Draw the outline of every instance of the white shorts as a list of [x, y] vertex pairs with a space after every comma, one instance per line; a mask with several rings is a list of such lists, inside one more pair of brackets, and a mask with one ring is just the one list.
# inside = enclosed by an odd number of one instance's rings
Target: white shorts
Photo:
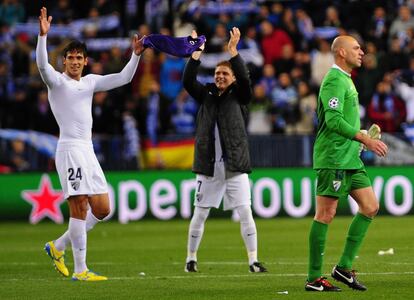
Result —
[[219, 207], [224, 196], [223, 210], [229, 210], [242, 205], [251, 205], [250, 184], [247, 173], [242, 173], [227, 179], [225, 177], [225, 168], [223, 162], [215, 162], [214, 177], [204, 176], [206, 175], [197, 174], [196, 179], [197, 184], [194, 203], [195, 206], [208, 208], [212, 207], [219, 208]]
[[108, 187], [105, 177], [94, 152], [92, 143], [70, 142], [59, 142], [57, 147], [55, 163], [64, 195], [66, 200], [69, 196], [80, 195], [90, 195], [103, 194], [108, 192]]

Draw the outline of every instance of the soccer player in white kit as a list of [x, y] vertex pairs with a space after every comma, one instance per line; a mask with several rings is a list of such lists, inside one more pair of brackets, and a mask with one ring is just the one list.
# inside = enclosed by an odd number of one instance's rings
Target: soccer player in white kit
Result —
[[[246, 125], [247, 105], [250, 101], [252, 96], [251, 85], [247, 69], [237, 50], [237, 45], [240, 39], [240, 31], [235, 26], [230, 32], [230, 39], [228, 43], [228, 51], [231, 57], [229, 61], [219, 62], [216, 67], [214, 76], [215, 82], [204, 85], [197, 81], [197, 69], [200, 63], [201, 52], [204, 48], [204, 44], [200, 47], [201, 51], [195, 51], [188, 62], [183, 75], [183, 85], [189, 93], [200, 105], [197, 117], [197, 124], [195, 142], [195, 154], [193, 166], [193, 171], [196, 175], [197, 184], [195, 198], [195, 207], [188, 234], [187, 255], [185, 267], [185, 272], [197, 272], [197, 251], [203, 235], [205, 222], [212, 207], [218, 208], [224, 196], [224, 210], [235, 210], [240, 218], [241, 233], [248, 255], [249, 271], [254, 273], [267, 272], [266, 268], [257, 259], [257, 232], [251, 209], [250, 184], [247, 173], [251, 172]], [[196, 38], [197, 34], [194, 30], [191, 37]]]
[[107, 277], [99, 275], [89, 270], [86, 264], [87, 232], [98, 222], [107, 216], [110, 211], [107, 184], [105, 177], [94, 153], [91, 136], [92, 132], [92, 100], [94, 92], [105, 91], [127, 84], [131, 81], [139, 62], [140, 55], [144, 51], [143, 42], [143, 36], [140, 40], [135, 34], [132, 44], [133, 53], [130, 60], [121, 72], [104, 76], [91, 74], [82, 77], [82, 71], [88, 63], [86, 45], [78, 41], [71, 42], [65, 49], [63, 55], [64, 73], [57, 72], [48, 62], [46, 43], [46, 38], [50, 28], [52, 17], [47, 15], [47, 9], [43, 6], [40, 11], [39, 22], [40, 29], [36, 51], [36, 62], [42, 78], [48, 88], [48, 97], [52, 111], [60, 128], [60, 133], [56, 153], [56, 166], [65, 199], [68, 199], [70, 217], [68, 229], [62, 236], [45, 244], [45, 250], [52, 259], [55, 267], [62, 275], [69, 276], [69, 272], [64, 262], [64, 252], [67, 245], [71, 242], [74, 260], [73, 280], [92, 281], [107, 280]]

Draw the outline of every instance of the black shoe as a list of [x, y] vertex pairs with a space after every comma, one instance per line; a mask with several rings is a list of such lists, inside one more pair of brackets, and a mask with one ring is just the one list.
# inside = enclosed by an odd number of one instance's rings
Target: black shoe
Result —
[[249, 266], [249, 272], [254, 273], [260, 273], [267, 272], [267, 269], [259, 262], [254, 262], [253, 264]]
[[340, 292], [341, 290], [340, 288], [333, 285], [328, 281], [326, 277], [320, 277], [318, 278], [312, 282], [307, 282], [305, 286], [305, 290], [307, 291], [324, 292]]
[[198, 272], [197, 266], [197, 262], [192, 260], [192, 261], [187, 262], [185, 266], [185, 272]]
[[342, 269], [337, 266], [335, 266], [332, 271], [331, 275], [334, 279], [343, 283], [347, 285], [351, 288], [357, 290], [364, 291], [368, 289], [356, 279], [356, 271], [354, 270], [348, 271], [344, 269]]

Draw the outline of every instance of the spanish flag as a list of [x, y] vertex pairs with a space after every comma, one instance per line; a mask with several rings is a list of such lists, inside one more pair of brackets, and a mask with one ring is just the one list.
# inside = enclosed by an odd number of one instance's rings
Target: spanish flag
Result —
[[142, 150], [140, 158], [140, 164], [143, 169], [190, 169], [192, 168], [194, 152], [194, 138], [187, 138], [173, 141], [159, 141], [157, 145], [153, 145], [149, 139], [144, 140], [142, 147]]

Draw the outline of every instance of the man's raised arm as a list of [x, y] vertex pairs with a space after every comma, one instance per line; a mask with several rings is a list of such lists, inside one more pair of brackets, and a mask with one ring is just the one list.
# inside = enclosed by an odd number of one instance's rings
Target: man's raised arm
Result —
[[47, 9], [43, 6], [40, 11], [39, 20], [39, 33], [37, 45], [36, 50], [36, 62], [40, 73], [43, 80], [48, 87], [52, 87], [56, 81], [56, 72], [53, 68], [48, 62], [47, 47], [46, 48], [47, 34], [50, 29], [50, 25], [52, 20], [52, 16], [47, 17]]

